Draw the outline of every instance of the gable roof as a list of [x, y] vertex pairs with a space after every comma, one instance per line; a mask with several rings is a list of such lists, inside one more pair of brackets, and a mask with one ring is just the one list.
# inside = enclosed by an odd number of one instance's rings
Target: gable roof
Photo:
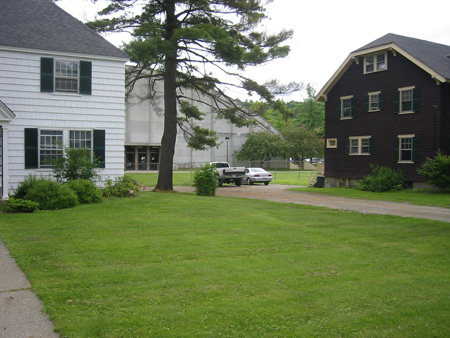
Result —
[[445, 45], [432, 42], [389, 33], [352, 52], [344, 62], [316, 96], [314, 100], [321, 101], [326, 100], [326, 95], [350, 66], [357, 57], [373, 53], [384, 50], [392, 50], [402, 55], [431, 75], [431, 77], [440, 82], [450, 82], [450, 46]]
[[71, 53], [103, 56], [124, 59], [129, 59], [128, 55], [113, 45], [87, 26], [60, 8], [50, 0], [0, 0], [0, 46]]
[[0, 122], [9, 122], [13, 119], [15, 118], [15, 114], [0, 100]]

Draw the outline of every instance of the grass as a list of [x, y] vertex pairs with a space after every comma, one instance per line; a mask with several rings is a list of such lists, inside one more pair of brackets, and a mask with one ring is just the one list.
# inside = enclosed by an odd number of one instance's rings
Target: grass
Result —
[[[275, 184], [296, 185], [300, 185], [304, 186], [308, 185], [308, 178], [311, 172], [305, 171], [300, 173], [300, 175], [298, 171], [271, 171], [273, 178], [273, 183]], [[158, 173], [151, 172], [153, 173], [132, 173], [126, 174], [132, 177], [137, 181], [141, 183], [147, 187], [151, 187], [156, 185], [158, 177]], [[184, 172], [186, 171], [178, 172], [175, 171], [173, 177], [173, 185], [175, 186], [192, 185], [193, 183], [194, 171], [190, 172]]]
[[367, 215], [298, 205], [219, 197], [198, 197], [193, 194], [148, 192], [132, 199], [112, 199], [98, 205], [87, 205], [65, 210], [32, 214], [0, 214], [0, 235], [29, 279], [60, 334], [69, 337], [374, 337], [446, 337], [450, 329], [450, 296], [448, 289], [450, 278], [450, 223], [386, 216]]
[[[325, 194], [350, 198], [354, 198], [372, 200], [378, 200], [400, 202], [410, 203], [420, 205], [434, 206], [450, 208], [450, 194], [448, 193], [437, 191], [411, 189], [395, 192], [374, 193], [351, 188], [318, 188], [308, 187], [308, 179], [312, 172], [304, 171], [300, 173], [297, 171], [272, 171], [273, 177], [272, 184], [295, 185], [304, 186], [299, 188], [294, 188], [291, 190], [302, 192], [307, 192]], [[147, 187], [155, 186], [157, 181], [157, 173], [134, 173], [129, 175], [142, 184]], [[186, 185], [192, 185], [193, 174], [182, 172], [175, 172], [173, 178], [175, 186]]]

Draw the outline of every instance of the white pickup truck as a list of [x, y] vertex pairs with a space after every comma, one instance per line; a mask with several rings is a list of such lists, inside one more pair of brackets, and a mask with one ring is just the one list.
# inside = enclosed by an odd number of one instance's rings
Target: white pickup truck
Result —
[[215, 166], [218, 176], [218, 185], [221, 186], [225, 183], [235, 183], [236, 186], [241, 186], [242, 180], [246, 178], [245, 171], [245, 167], [230, 167], [229, 162], [210, 162], [210, 166]]

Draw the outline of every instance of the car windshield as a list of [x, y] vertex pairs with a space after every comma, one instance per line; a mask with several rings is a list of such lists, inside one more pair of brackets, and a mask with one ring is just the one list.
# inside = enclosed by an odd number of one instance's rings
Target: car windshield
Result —
[[266, 170], [259, 168], [251, 168], [251, 171], [254, 172], [263, 172]]

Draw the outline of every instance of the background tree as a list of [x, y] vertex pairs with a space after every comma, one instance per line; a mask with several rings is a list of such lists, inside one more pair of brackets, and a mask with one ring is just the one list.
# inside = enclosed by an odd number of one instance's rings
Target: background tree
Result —
[[322, 136], [324, 132], [325, 114], [325, 107], [323, 102], [315, 102], [314, 98], [316, 90], [308, 83], [306, 89], [307, 97], [303, 102], [292, 101], [285, 103], [279, 103], [278, 109], [274, 109], [270, 106], [262, 102], [250, 102], [249, 107], [256, 111], [261, 111], [264, 118], [279, 130], [282, 130], [289, 125], [296, 125], [303, 124], [311, 131], [315, 133], [319, 136]]
[[[133, 71], [128, 74], [127, 85], [130, 91], [139, 79], [147, 78], [151, 81], [164, 81], [164, 131], [161, 143], [160, 168], [156, 190], [173, 190], [173, 160], [177, 130], [177, 126], [181, 128], [189, 140], [188, 144], [197, 150], [217, 144], [217, 137], [214, 132], [196, 126], [191, 122], [202, 118], [202, 114], [191, 102], [191, 98], [184, 97], [183, 88], [189, 88], [199, 92], [199, 100], [219, 113], [219, 117], [227, 119], [240, 127], [251, 123], [252, 113], [227, 94], [226, 87], [242, 88], [251, 93], [255, 93], [271, 104], [276, 103], [273, 95], [298, 89], [297, 85], [280, 86], [275, 80], [262, 85], [246, 77], [244, 71], [247, 66], [256, 66], [288, 55], [289, 47], [282, 44], [292, 36], [292, 31], [284, 30], [277, 34], [271, 35], [257, 31], [258, 25], [266, 17], [264, 6], [273, 0], [150, 0], [142, 1], [140, 8], [136, 8], [137, 0], [110, 0], [108, 6], [98, 14], [108, 16], [88, 24], [101, 32], [132, 31], [133, 40], [123, 48], [130, 56], [135, 65]], [[203, 101], [201, 97], [209, 97]]]
[[269, 161], [273, 158], [283, 155], [284, 151], [284, 144], [282, 139], [280, 135], [272, 134], [268, 132], [257, 132], [255, 133], [250, 133], [245, 143], [241, 147], [239, 151], [235, 152], [235, 156], [238, 161], [259, 161], [261, 167], [265, 161]]
[[303, 169], [303, 161], [307, 158], [322, 158], [324, 153], [324, 144], [323, 139], [321, 139], [305, 125], [300, 124], [298, 125], [290, 125], [284, 128], [282, 131], [283, 136], [286, 143], [286, 155], [294, 160], [301, 169]]
[[420, 175], [424, 176], [426, 178], [427, 182], [442, 190], [450, 190], [450, 158], [448, 155], [444, 155], [440, 150], [434, 158], [427, 158], [418, 171]]

